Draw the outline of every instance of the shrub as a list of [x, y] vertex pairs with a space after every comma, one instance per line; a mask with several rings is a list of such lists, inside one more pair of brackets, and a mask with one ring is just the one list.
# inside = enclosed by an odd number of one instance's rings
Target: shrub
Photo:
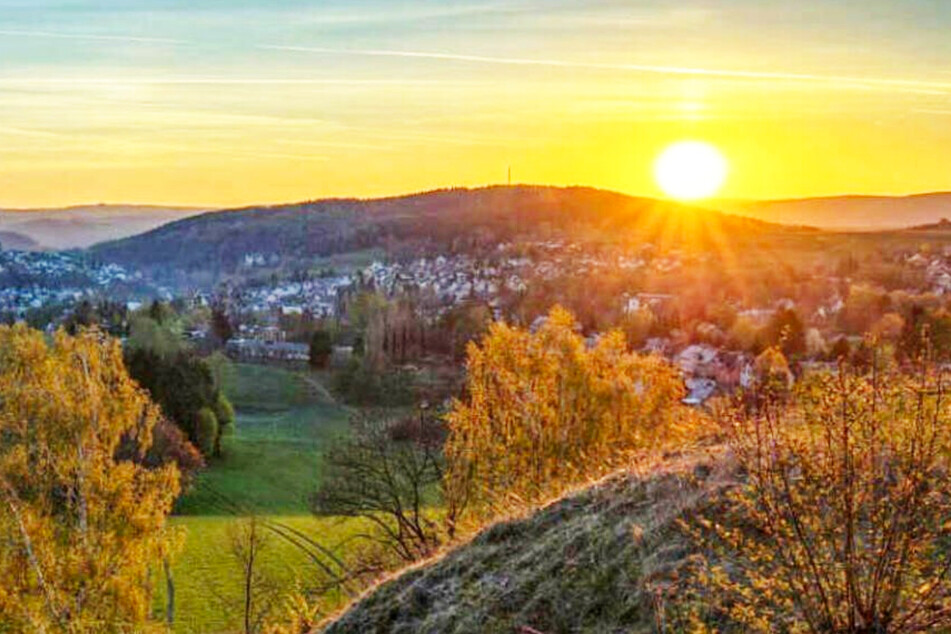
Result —
[[398, 407], [411, 405], [414, 399], [412, 374], [396, 369], [385, 369], [377, 372], [354, 358], [350, 364], [336, 372], [332, 379], [332, 389], [348, 405], [369, 406]]
[[929, 370], [915, 377], [873, 368], [867, 375], [848, 370], [815, 378], [798, 389], [790, 405], [767, 407], [754, 415], [734, 410], [723, 417], [723, 428], [744, 479], [727, 498], [727, 508], [701, 518], [697, 528], [688, 528], [711, 557], [698, 577], [697, 603], [687, 611], [691, 617], [723, 631], [782, 632], [922, 632], [951, 627], [951, 559], [948, 548], [951, 489], [948, 472], [951, 449], [951, 412], [939, 377]]
[[330, 333], [325, 330], [318, 330], [313, 333], [310, 341], [309, 352], [309, 362], [312, 368], [323, 368], [327, 366], [333, 351], [332, 340]]
[[213, 411], [206, 407], [199, 410], [196, 416], [196, 444], [205, 456], [212, 455], [215, 451], [219, 428], [219, 423]]

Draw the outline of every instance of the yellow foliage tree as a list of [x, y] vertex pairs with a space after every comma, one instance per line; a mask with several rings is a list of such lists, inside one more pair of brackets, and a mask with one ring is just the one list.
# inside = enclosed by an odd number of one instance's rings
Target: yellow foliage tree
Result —
[[150, 609], [149, 566], [167, 556], [173, 540], [165, 521], [179, 488], [179, 473], [174, 465], [153, 469], [115, 458], [119, 445], [135, 444], [141, 452], [147, 450], [159, 412], [144, 392], [127, 376], [118, 343], [92, 331], [72, 337], [60, 331], [49, 345], [41, 333], [20, 326], [0, 328], [0, 574], [0, 630], [15, 632], [146, 632]]
[[569, 311], [556, 307], [536, 334], [503, 324], [495, 324], [480, 345], [471, 344], [468, 353], [467, 399], [455, 402], [448, 417], [450, 434], [446, 447], [448, 466], [445, 484], [451, 518], [467, 505], [484, 515], [495, 515], [511, 509], [536, 504], [573, 486], [603, 475], [628, 462], [635, 451], [657, 446], [675, 431], [675, 421], [685, 422], [689, 417], [679, 403], [685, 394], [678, 372], [661, 358], [640, 356], [629, 352], [623, 334], [614, 331], [604, 336], [591, 348], [576, 331], [576, 323]]

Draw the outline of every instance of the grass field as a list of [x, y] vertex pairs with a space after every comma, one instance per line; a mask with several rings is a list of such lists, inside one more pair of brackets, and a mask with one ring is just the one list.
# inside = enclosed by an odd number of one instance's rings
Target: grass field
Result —
[[[211, 633], [236, 631], [240, 618], [240, 573], [230, 552], [232, 528], [239, 519], [234, 512], [264, 515], [297, 528], [328, 547], [337, 545], [358, 528], [357, 522], [310, 516], [306, 500], [319, 484], [322, 452], [333, 439], [346, 433], [348, 411], [334, 402], [313, 375], [270, 367], [238, 364], [226, 367], [223, 380], [225, 392], [236, 408], [236, 433], [224, 441], [225, 457], [213, 461], [199, 477], [193, 489], [180, 499], [172, 523], [186, 533], [183, 550], [172, 565], [176, 591], [176, 633]], [[284, 541], [272, 536], [263, 557], [265, 571], [276, 583], [288, 588], [318, 573], [302, 552]], [[164, 605], [164, 585], [158, 582], [156, 606]]]

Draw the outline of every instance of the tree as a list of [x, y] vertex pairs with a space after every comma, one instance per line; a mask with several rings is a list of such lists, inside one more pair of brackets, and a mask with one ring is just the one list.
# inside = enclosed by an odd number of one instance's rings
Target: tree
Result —
[[880, 341], [897, 342], [901, 337], [905, 329], [905, 321], [898, 313], [885, 313], [872, 327], [870, 332]]
[[851, 345], [845, 336], [840, 336], [835, 342], [829, 352], [829, 359], [832, 361], [848, 360], [850, 358], [852, 351]]
[[235, 414], [234, 409], [230, 402], [220, 391], [217, 396], [213, 410], [218, 426], [218, 431], [215, 437], [214, 455], [219, 457], [222, 453], [221, 441], [224, 435], [228, 435], [234, 432], [235, 422]]
[[218, 421], [213, 411], [207, 407], [203, 407], [197, 412], [196, 419], [194, 436], [196, 444], [205, 456], [213, 455], [219, 438], [219, 426]]
[[733, 323], [728, 334], [728, 339], [731, 346], [737, 349], [745, 351], [754, 351], [760, 336], [760, 330], [748, 317], [740, 316]]
[[[205, 456], [221, 455], [221, 437], [233, 430], [234, 412], [220, 388], [222, 369], [220, 358], [213, 355], [210, 361], [200, 357], [182, 341], [167, 321], [161, 324], [148, 317], [138, 317], [133, 321], [132, 334], [126, 346], [124, 357], [129, 373], [148, 391], [164, 412], [186, 435], [189, 441], [201, 447]], [[202, 409], [208, 409], [217, 420], [217, 434], [211, 441], [200, 433], [208, 433], [211, 428], [208, 420], [201, 421], [199, 415]], [[205, 425], [204, 430], [199, 430], [200, 423]]]
[[68, 333], [74, 335], [83, 328], [87, 328], [98, 324], [100, 319], [95, 307], [89, 299], [83, 299], [77, 304], [69, 314], [64, 321], [64, 326]]
[[794, 404], [766, 408], [754, 414], [741, 410], [728, 412], [721, 425], [743, 478], [724, 503], [687, 526], [711, 558], [698, 578], [701, 594], [691, 596], [705, 605], [693, 614], [722, 631], [848, 633], [946, 631], [951, 625], [951, 556], [947, 548], [951, 510], [951, 484], [946, 475], [951, 467], [951, 409], [939, 375], [929, 368], [913, 376], [873, 365], [869, 372], [847, 368], [815, 378], [798, 389]]
[[657, 357], [643, 357], [629, 352], [621, 332], [608, 333], [589, 350], [571, 314], [557, 306], [536, 334], [496, 322], [480, 345], [469, 345], [467, 399], [455, 401], [447, 418], [450, 432], [446, 448], [448, 464], [446, 488], [450, 506], [460, 506], [464, 498], [478, 512], [489, 516], [508, 511], [511, 506], [535, 505], [573, 486], [607, 473], [630, 460], [635, 452], [660, 446], [679, 431], [690, 427], [691, 413], [679, 405], [685, 391], [676, 369]]
[[773, 347], [762, 352], [754, 361], [753, 365], [755, 382], [754, 391], [756, 396], [765, 398], [767, 400], [782, 399], [787, 396], [794, 383], [794, 378], [786, 358], [779, 348]]
[[150, 567], [169, 555], [175, 539], [165, 521], [179, 488], [179, 472], [173, 463], [151, 469], [137, 461], [116, 458], [122, 439], [135, 438], [141, 452], [147, 451], [160, 412], [126, 372], [118, 343], [90, 330], [72, 338], [61, 330], [48, 345], [40, 333], [20, 326], [0, 328], [0, 491], [0, 628], [5, 631], [108, 632], [147, 631], [151, 602], [147, 581]]
[[321, 329], [314, 332], [310, 340], [309, 357], [309, 362], [312, 368], [325, 368], [328, 364], [333, 350], [331, 334], [325, 330]]
[[275, 609], [279, 598], [279, 587], [265, 572], [261, 559], [268, 552], [271, 541], [264, 523], [258, 517], [250, 516], [239, 521], [229, 527], [230, 554], [239, 571], [240, 577], [241, 597], [239, 610], [242, 616], [243, 634], [254, 634], [262, 631], [268, 618]]
[[[350, 438], [334, 445], [324, 458], [326, 469], [322, 485], [311, 500], [313, 510], [320, 515], [360, 517], [372, 523], [376, 529], [371, 538], [405, 563], [414, 562], [432, 554], [440, 543], [440, 534], [429, 501], [442, 479], [443, 472], [440, 453], [440, 435], [420, 430], [413, 440], [394, 441], [393, 422], [379, 416], [358, 415], [351, 420], [352, 432]], [[419, 424], [421, 428], [435, 426], [437, 422], [421, 416]]]
[[771, 318], [765, 329], [765, 335], [768, 345], [779, 347], [786, 356], [791, 356], [803, 353], [806, 349], [806, 334], [804, 326], [797, 313], [791, 309], [783, 309], [775, 313]]
[[234, 336], [234, 330], [230, 319], [225, 309], [219, 305], [212, 308], [211, 321], [211, 331], [216, 341], [221, 345], [225, 344]]

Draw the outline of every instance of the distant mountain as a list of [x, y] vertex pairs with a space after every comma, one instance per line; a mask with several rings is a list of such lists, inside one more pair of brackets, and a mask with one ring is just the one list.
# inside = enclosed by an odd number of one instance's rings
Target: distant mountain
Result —
[[920, 225], [908, 228], [908, 231], [935, 232], [951, 232], [951, 221], [946, 218], [942, 218], [941, 220], [935, 223]]
[[435, 244], [450, 248], [465, 248], [507, 240], [516, 235], [547, 239], [556, 237], [583, 238], [588, 236], [641, 238], [675, 244], [712, 244], [726, 235], [736, 236], [778, 228], [756, 221], [645, 198], [637, 198], [595, 189], [518, 186], [444, 190], [376, 200], [334, 199], [270, 207], [257, 207], [208, 213], [171, 223], [142, 235], [95, 246], [91, 253], [102, 258], [160, 274], [212, 273], [214, 278], [236, 270], [248, 254], [261, 254], [288, 267], [312, 258], [375, 247], [410, 248]]
[[879, 230], [905, 228], [939, 222], [941, 218], [951, 217], [951, 192], [941, 192], [901, 197], [873, 196], [846, 196], [753, 202], [729, 201], [717, 204], [716, 208], [722, 211], [750, 217], [765, 221], [789, 225], [803, 225], [836, 230]]
[[23, 251], [34, 251], [41, 250], [43, 247], [31, 238], [22, 234], [10, 231], [0, 231], [0, 249]]
[[[196, 214], [206, 210], [193, 208], [127, 205], [95, 205], [52, 209], [10, 210], [0, 210], [0, 231], [16, 233], [32, 241], [32, 245], [24, 248], [28, 250], [50, 249], [54, 250], [84, 248], [103, 241], [119, 239], [148, 231], [164, 224]], [[0, 236], [0, 243], [7, 248], [15, 248], [4, 240]]]

